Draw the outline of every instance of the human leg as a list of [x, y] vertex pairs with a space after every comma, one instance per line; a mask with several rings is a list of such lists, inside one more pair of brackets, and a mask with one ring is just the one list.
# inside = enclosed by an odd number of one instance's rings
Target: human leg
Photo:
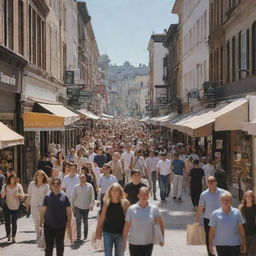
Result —
[[82, 211], [83, 220], [84, 230], [84, 239], [87, 239], [88, 233], [88, 219], [89, 209], [86, 209]]
[[124, 256], [124, 252], [123, 243], [122, 235], [121, 233], [119, 234], [114, 234], [114, 238], [115, 252], [115, 256]]
[[55, 235], [53, 229], [45, 224], [44, 225], [44, 232], [46, 248], [45, 249], [45, 256], [51, 256], [53, 255], [53, 251]]
[[178, 175], [174, 174], [173, 177], [173, 197], [176, 198], [178, 193]]
[[181, 198], [182, 194], [183, 182], [183, 176], [181, 175], [176, 175], [178, 176], [177, 180], [178, 178], [177, 191], [177, 197], [180, 198]]
[[204, 226], [206, 237], [206, 243], [207, 251], [209, 256], [213, 256], [212, 255], [209, 248], [209, 230], [210, 232], [209, 221], [211, 220], [204, 218]]
[[39, 207], [37, 206], [31, 206], [31, 214], [34, 222], [36, 235], [38, 239], [39, 234], [39, 230], [40, 214]]
[[64, 240], [66, 227], [62, 227], [62, 228], [55, 229], [55, 234], [56, 248], [57, 256], [63, 256], [64, 254]]
[[104, 245], [105, 256], [112, 256], [112, 252], [114, 240], [114, 237], [112, 233], [104, 232], [103, 231]]
[[142, 256], [141, 247], [142, 246], [138, 245], [129, 244], [129, 248], [130, 256]]
[[82, 210], [76, 207], [73, 209], [75, 210], [76, 222], [77, 235], [77, 239], [80, 239], [81, 237], [81, 228], [82, 222], [81, 224], [82, 216]]
[[17, 224], [18, 214], [18, 210], [11, 210], [11, 215], [12, 231], [12, 238], [15, 238], [17, 230]]

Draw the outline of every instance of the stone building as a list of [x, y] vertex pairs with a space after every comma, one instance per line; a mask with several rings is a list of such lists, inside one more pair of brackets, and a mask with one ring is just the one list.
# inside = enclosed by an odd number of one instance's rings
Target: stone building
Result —
[[[234, 194], [241, 196], [242, 192], [251, 188], [255, 189], [256, 185], [255, 172], [256, 172], [255, 159], [256, 145], [255, 132], [256, 128], [255, 121], [256, 117], [255, 104], [256, 100], [255, 96], [256, 90], [256, 17], [256, 2], [252, 0], [242, 0], [222, 1], [210, 0], [210, 33], [209, 38], [210, 60], [210, 82], [205, 84], [205, 101], [217, 103], [224, 100], [227, 101], [236, 98], [241, 98], [245, 99], [244, 105], [236, 109], [235, 119], [239, 125], [226, 124], [226, 120], [222, 120], [222, 126], [214, 135], [215, 140], [222, 140], [224, 147], [218, 150], [225, 160], [229, 176], [229, 185]], [[244, 114], [240, 111], [243, 106]]]
[[155, 116], [160, 114], [164, 114], [164, 107], [166, 104], [166, 87], [163, 79], [164, 73], [164, 68], [163, 63], [164, 59], [169, 51], [162, 45], [166, 38], [166, 34], [153, 34], [150, 39], [148, 44], [149, 60], [150, 77], [149, 88], [149, 99], [150, 107], [149, 111], [151, 115]]

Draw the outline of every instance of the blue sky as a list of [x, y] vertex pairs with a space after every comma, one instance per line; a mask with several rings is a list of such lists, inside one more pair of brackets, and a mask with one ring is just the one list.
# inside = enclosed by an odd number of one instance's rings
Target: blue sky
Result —
[[177, 16], [172, 14], [171, 11], [175, 0], [86, 0], [89, 13], [92, 18], [92, 23], [94, 31], [99, 47], [101, 55], [107, 53], [112, 63], [122, 64], [127, 60], [134, 65], [138, 65], [139, 63], [148, 64], [148, 55], [147, 46], [152, 33], [161, 33], [168, 28], [170, 24], [177, 23], [178, 19]]

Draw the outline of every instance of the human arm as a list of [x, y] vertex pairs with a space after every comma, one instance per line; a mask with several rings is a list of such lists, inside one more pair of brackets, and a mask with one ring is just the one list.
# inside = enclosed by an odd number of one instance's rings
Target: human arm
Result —
[[126, 220], [123, 231], [123, 247], [125, 250], [126, 246], [126, 242], [128, 235], [131, 225], [131, 222], [127, 222]]
[[26, 203], [25, 204], [27, 208], [30, 206], [32, 193], [32, 185], [30, 182], [28, 189], [28, 198], [27, 196]]
[[242, 224], [238, 224], [239, 234], [240, 232], [241, 244], [241, 253], [246, 253], [247, 249], [246, 239], [245, 232], [244, 228]]
[[[160, 227], [161, 232], [164, 238], [164, 222], [162, 216], [160, 215], [161, 216], [157, 216], [155, 221]], [[165, 244], [163, 243], [159, 244], [162, 246]]]
[[2, 198], [6, 197], [7, 193], [7, 186], [8, 185], [4, 184], [1, 191], [1, 196]]
[[196, 214], [195, 218], [195, 222], [198, 223], [199, 223], [201, 217], [203, 213], [204, 207], [203, 205], [198, 205]]
[[91, 212], [93, 209], [95, 197], [95, 195], [94, 191], [93, 186], [91, 186], [90, 195], [90, 207], [89, 208]]
[[95, 238], [97, 239], [101, 239], [102, 235], [103, 227], [106, 215], [107, 207], [104, 205], [102, 209], [101, 214], [98, 221], [96, 229], [96, 234]]
[[67, 206], [66, 209], [67, 220], [67, 224], [70, 228], [71, 227], [71, 223], [72, 217], [71, 207], [69, 206]]
[[43, 228], [42, 227], [43, 223], [45, 214], [47, 209], [47, 206], [44, 206], [40, 207], [40, 216], [39, 227]]
[[209, 249], [212, 254], [214, 254], [213, 245], [213, 241], [215, 233], [215, 228], [214, 227], [210, 227], [209, 236]]

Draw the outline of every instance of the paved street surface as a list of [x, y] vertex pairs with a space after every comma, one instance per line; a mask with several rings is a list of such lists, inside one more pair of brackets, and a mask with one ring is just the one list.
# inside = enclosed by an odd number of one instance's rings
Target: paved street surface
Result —
[[[159, 206], [164, 218], [166, 227], [166, 236], [165, 240], [166, 242], [164, 247], [156, 246], [154, 247], [153, 256], [186, 256], [184, 255], [193, 256], [206, 256], [207, 254], [204, 246], [186, 246], [186, 225], [192, 223], [194, 219], [194, 210], [191, 201], [189, 197], [184, 197], [184, 202], [173, 201], [170, 197], [165, 203], [158, 202], [152, 202]], [[6, 242], [6, 238], [2, 238], [5, 233], [3, 225], [0, 225], [0, 255], [7, 256], [25, 256], [31, 255], [35, 256], [44, 255], [44, 252], [38, 248], [35, 242], [35, 234], [33, 231], [33, 221], [31, 217], [27, 219], [23, 218], [18, 221], [18, 232], [16, 238], [17, 244], [11, 244]], [[65, 247], [65, 255], [70, 256], [83, 255], [87, 256], [91, 255], [96, 256], [103, 256], [104, 252], [95, 252], [89, 240], [79, 245], [75, 245], [72, 249], [69, 245]], [[96, 221], [96, 211], [91, 214], [89, 222], [89, 238], [95, 229]], [[129, 252], [126, 252], [125, 256], [129, 256]]]

